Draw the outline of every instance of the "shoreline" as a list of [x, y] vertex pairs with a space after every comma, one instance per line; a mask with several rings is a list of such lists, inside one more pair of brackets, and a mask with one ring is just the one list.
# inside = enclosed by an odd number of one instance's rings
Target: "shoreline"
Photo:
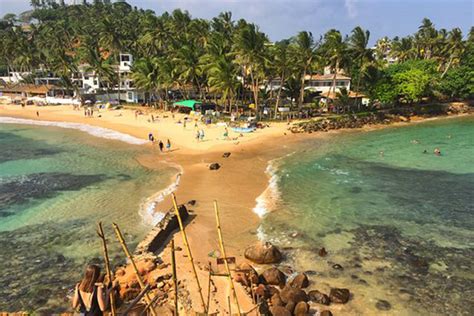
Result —
[[[409, 123], [377, 124], [355, 129], [345, 129], [307, 134], [295, 134], [285, 131], [286, 124], [282, 124], [274, 131], [243, 142], [205, 144], [202, 149], [183, 147], [165, 154], [153, 152], [142, 157], [137, 157], [138, 162], [146, 167], [153, 168], [162, 163], [176, 165], [178, 172], [171, 178], [170, 185], [145, 200], [139, 212], [145, 207], [154, 205], [154, 216], [159, 212], [169, 210], [172, 205], [168, 195], [174, 191], [180, 204], [194, 199], [198, 202], [191, 209], [196, 216], [187, 224], [186, 229], [197, 265], [203, 269], [209, 259], [208, 255], [213, 250], [218, 249], [218, 240], [215, 231], [215, 222], [212, 204], [215, 198], [220, 204], [222, 225], [228, 253], [236, 257], [239, 262], [243, 257], [244, 248], [261, 237], [258, 228], [262, 217], [254, 210], [258, 207], [265, 208], [265, 194], [279, 194], [271, 191], [278, 190], [276, 176], [271, 170], [272, 161], [276, 161], [294, 152], [292, 146], [309, 139], [325, 138], [335, 134], [354, 132], [365, 132], [390, 127], [408, 126], [426, 121], [464, 116], [469, 114], [418, 119]], [[134, 129], [134, 137], [145, 134], [147, 127], [138, 128], [97, 120], [92, 125], [87, 123], [88, 119], [75, 117], [74, 122], [82, 121], [90, 126], [101, 127], [124, 133]], [[19, 117], [35, 119], [37, 107], [33, 107], [25, 109], [5, 110], [0, 105], [0, 119], [3, 115], [13, 116], [24, 110]], [[55, 106], [49, 114], [47, 108], [39, 107], [42, 113], [39, 119], [50, 119], [54, 122], [69, 122], [70, 116], [55, 112]], [[180, 272], [184, 279], [193, 280], [188, 264], [183, 262]], [[214, 162], [220, 163], [222, 168], [217, 171], [209, 171], [208, 165]], [[176, 234], [175, 239], [177, 246], [184, 248], [182, 237]], [[193, 301], [197, 302], [197, 291], [190, 290]], [[223, 158], [222, 154], [227, 151], [232, 153], [229, 158]], [[207, 280], [207, 273], [202, 271], [200, 279]], [[168, 256], [165, 247], [160, 255]], [[217, 307], [224, 311], [226, 305]], [[265, 210], [263, 217], [271, 211]], [[243, 306], [250, 306], [247, 301]]]

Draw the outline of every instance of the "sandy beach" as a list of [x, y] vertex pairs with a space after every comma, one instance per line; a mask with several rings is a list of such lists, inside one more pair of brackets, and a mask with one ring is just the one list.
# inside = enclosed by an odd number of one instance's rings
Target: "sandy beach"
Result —
[[[265, 171], [270, 160], [288, 153], [290, 144], [302, 136], [286, 133], [287, 123], [273, 124], [269, 127], [241, 137], [237, 134], [229, 130], [229, 136], [237, 140], [224, 140], [222, 136], [225, 128], [214, 125], [208, 126], [199, 124], [199, 128], [203, 128], [206, 136], [204, 141], [198, 142], [194, 139], [195, 129], [190, 123], [185, 130], [181, 124], [176, 123], [184, 118], [184, 114], [178, 114], [172, 119], [171, 114], [149, 109], [141, 109], [148, 114], [135, 116], [133, 110], [102, 110], [91, 118], [85, 117], [83, 111], [73, 110], [72, 106], [53, 106], [43, 107], [29, 106], [25, 108], [15, 105], [0, 105], [0, 116], [56, 122], [71, 122], [91, 125], [114, 130], [146, 140], [151, 131], [155, 138], [164, 142], [169, 139], [172, 145], [171, 152], [160, 153], [157, 145], [145, 144], [144, 146], [154, 146], [155, 153], [137, 157], [139, 162], [149, 168], [153, 168], [164, 162], [181, 166], [182, 172], [178, 188], [175, 192], [179, 203], [185, 203], [190, 200], [196, 200], [196, 205], [190, 208], [196, 215], [186, 228], [195, 261], [200, 268], [201, 283], [206, 285], [208, 276], [204, 269], [210, 259], [207, 254], [219, 249], [213, 204], [214, 199], [218, 201], [220, 210], [222, 227], [228, 255], [241, 259], [245, 247], [255, 241], [259, 218], [252, 210], [256, 204], [256, 199], [268, 185], [268, 177]], [[178, 272], [191, 288], [191, 295], [198, 295], [192, 288], [194, 284], [188, 260], [182, 251], [182, 257], [178, 256], [179, 268]], [[224, 292], [215, 299], [225, 304], [211, 304], [211, 310], [226, 310], [226, 296]], [[237, 290], [241, 292], [242, 310], [251, 309], [251, 302], [240, 285]], [[156, 206], [155, 212], [166, 211], [172, 206], [170, 197], [166, 197], [164, 201]], [[208, 164], [218, 162], [222, 167], [217, 171], [209, 171]], [[180, 234], [175, 234], [176, 245], [184, 249]], [[223, 287], [227, 289], [227, 281], [223, 279], [217, 281], [216, 287], [221, 281]], [[230, 158], [222, 158], [223, 152], [231, 152]], [[151, 113], [156, 118], [154, 123], [149, 122]], [[168, 255], [165, 249], [164, 258]]]
[[[0, 105], [0, 117], [10, 117], [57, 122], [71, 122], [91, 125], [121, 132], [146, 141], [149, 133], [153, 133], [155, 138], [164, 142], [168, 139], [172, 142], [171, 152], [160, 153], [158, 146], [147, 143], [142, 146], [154, 147], [150, 153], [136, 158], [140, 163], [149, 168], [156, 168], [164, 162], [178, 166], [181, 174], [179, 184], [175, 191], [179, 203], [185, 203], [191, 200], [196, 200], [196, 204], [190, 208], [194, 216], [186, 228], [204, 295], [207, 298], [208, 261], [216, 261], [209, 255], [219, 248], [213, 204], [214, 199], [218, 201], [220, 209], [222, 227], [228, 255], [236, 257], [238, 262], [242, 262], [245, 247], [257, 240], [257, 229], [260, 218], [253, 210], [256, 205], [256, 200], [268, 187], [269, 177], [266, 173], [269, 161], [291, 153], [294, 145], [309, 137], [327, 137], [336, 133], [349, 132], [345, 130], [338, 130], [327, 133], [295, 134], [288, 132], [286, 123], [273, 123], [268, 127], [242, 137], [230, 131], [230, 137], [234, 140], [224, 140], [222, 136], [224, 128], [220, 126], [199, 124], [197, 128], [203, 128], [206, 136], [205, 141], [197, 142], [194, 137], [195, 131], [194, 122], [185, 128], [177, 122], [183, 121], [184, 115], [179, 113], [173, 118], [171, 114], [149, 109], [142, 108], [144, 115], [135, 116], [134, 110], [102, 110], [91, 118], [85, 117], [83, 111], [76, 111], [70, 106], [55, 106], [43, 107], [29, 106], [25, 108], [15, 105]], [[180, 234], [175, 234], [175, 243], [184, 250], [177, 253], [178, 274], [189, 292], [195, 310], [199, 310], [200, 302], [196, 285]], [[209, 310], [224, 313], [228, 310], [227, 304], [230, 288], [225, 278], [214, 279], [215, 287], [220, 290], [213, 293]], [[237, 289], [242, 311], [248, 311], [253, 307], [252, 302], [239, 283]], [[165, 212], [173, 206], [170, 197], [166, 198], [156, 206], [155, 212]], [[218, 171], [209, 171], [209, 164], [217, 162], [222, 166]], [[169, 251], [166, 247], [161, 255], [165, 262], [169, 262]], [[379, 129], [386, 125], [374, 125], [363, 129], [368, 130]], [[223, 152], [231, 152], [230, 158], [222, 158]], [[153, 113], [155, 120], [153, 124], [150, 119]], [[407, 123], [398, 123], [394, 125], [404, 125]]]

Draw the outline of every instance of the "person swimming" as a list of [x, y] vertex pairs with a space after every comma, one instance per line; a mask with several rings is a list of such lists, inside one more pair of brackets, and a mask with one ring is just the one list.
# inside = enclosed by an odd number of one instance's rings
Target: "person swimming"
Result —
[[438, 156], [442, 155], [441, 154], [441, 152], [439, 148], [435, 148], [434, 150], [434, 154]]

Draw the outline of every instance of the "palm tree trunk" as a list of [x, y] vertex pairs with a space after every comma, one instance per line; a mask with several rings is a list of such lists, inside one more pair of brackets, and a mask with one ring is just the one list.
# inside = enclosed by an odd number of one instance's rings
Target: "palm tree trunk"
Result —
[[285, 81], [285, 76], [283, 72], [281, 75], [281, 77], [280, 86], [277, 95], [277, 99], [275, 104], [274, 119], [276, 119], [277, 118], [277, 114], [278, 108], [280, 104], [281, 96], [282, 89]]
[[449, 61], [447, 65], [445, 70], [443, 72], [441, 76], [441, 79], [444, 78], [444, 77], [449, 69], [452, 63], [453, 59], [453, 57], [451, 56]]
[[305, 79], [307, 68], [305, 65], [303, 72], [302, 71], [301, 82], [300, 93], [298, 103], [298, 107], [301, 108], [303, 104], [304, 98], [304, 87]]

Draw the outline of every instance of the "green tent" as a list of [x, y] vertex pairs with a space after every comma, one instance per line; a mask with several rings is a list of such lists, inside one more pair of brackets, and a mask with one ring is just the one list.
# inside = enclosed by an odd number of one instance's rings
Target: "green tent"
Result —
[[201, 104], [201, 102], [200, 101], [192, 100], [185, 100], [177, 102], [176, 103], [175, 101], [174, 106], [187, 107], [193, 109], [191, 110], [195, 110], [195, 105], [197, 104]]

